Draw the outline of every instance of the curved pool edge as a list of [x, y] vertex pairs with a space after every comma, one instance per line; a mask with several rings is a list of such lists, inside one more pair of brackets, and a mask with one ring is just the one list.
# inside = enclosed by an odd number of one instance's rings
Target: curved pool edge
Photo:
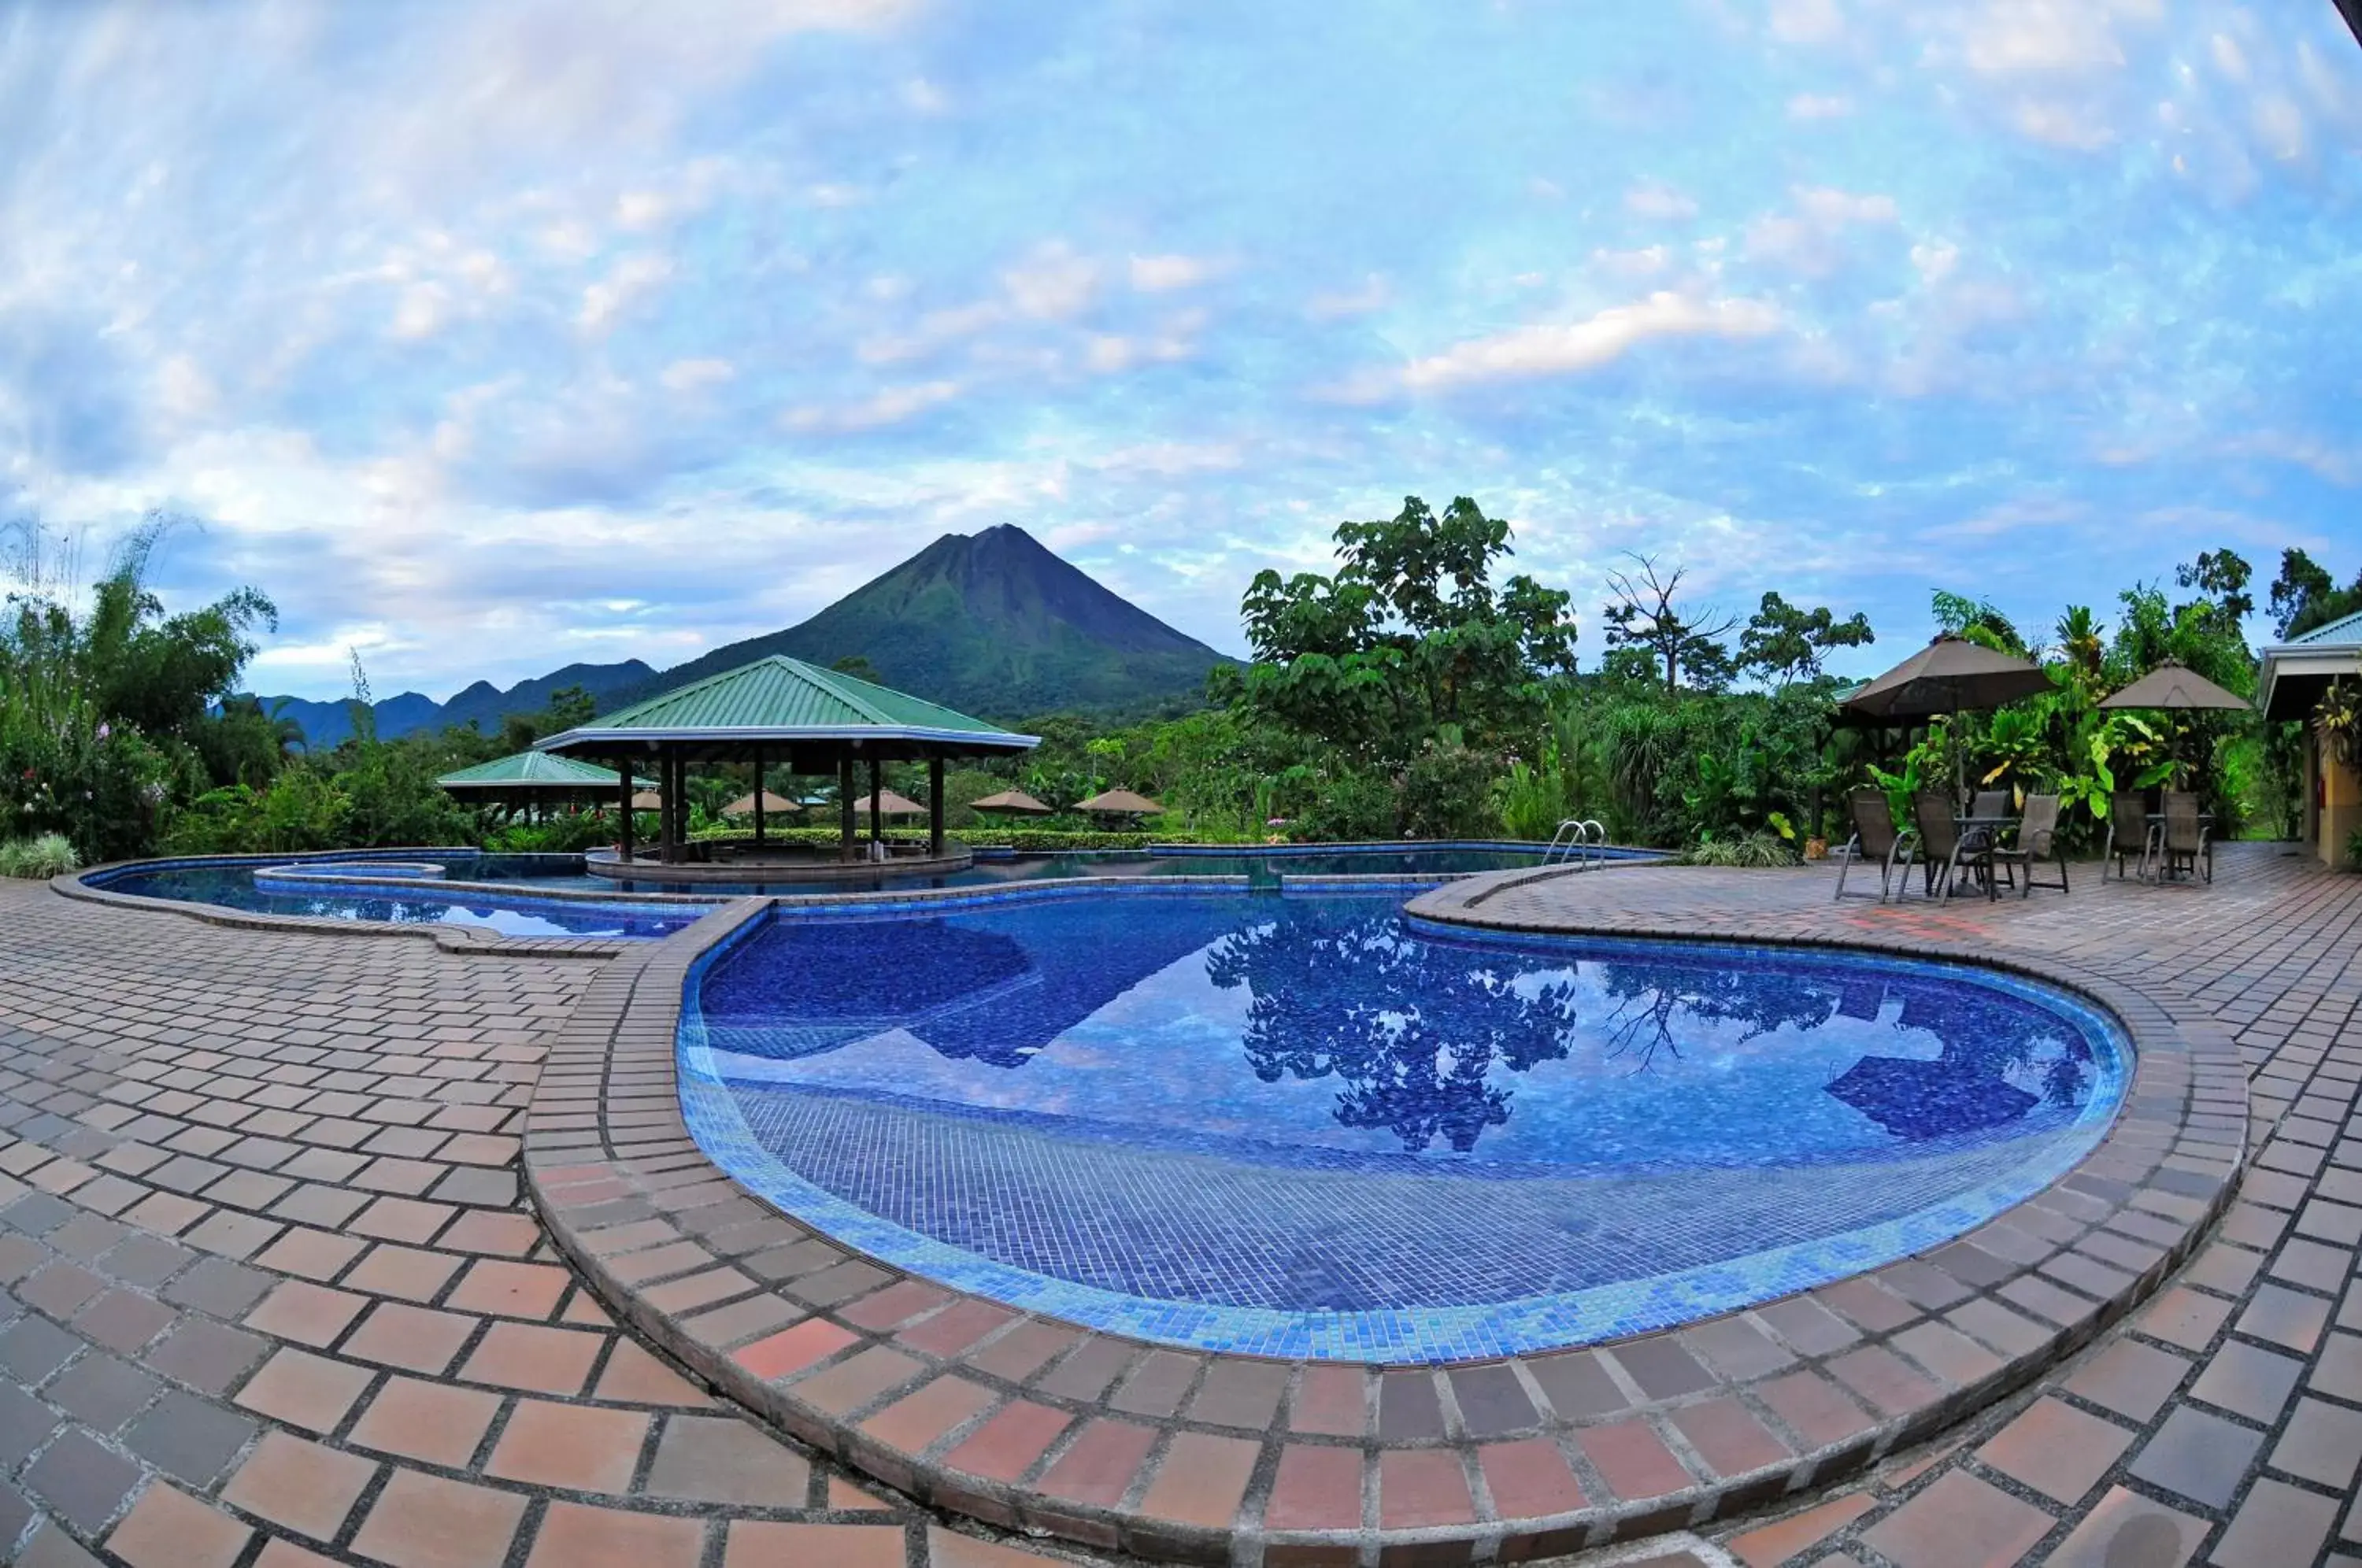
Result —
[[[346, 863], [376, 858], [398, 862], [406, 856], [477, 853], [464, 846], [414, 846], [387, 850], [306, 852], [260, 856], [245, 854], [151, 857], [104, 863], [50, 878], [50, 889], [69, 899], [122, 909], [174, 915], [221, 927], [295, 934], [400, 936], [433, 941], [440, 950], [459, 955], [476, 954], [606, 960], [646, 944], [643, 940], [603, 936], [505, 935], [485, 927], [442, 922], [405, 922], [285, 915], [186, 900], [161, 899], [116, 891], [101, 881], [139, 872], [188, 867], [299, 865], [308, 862]], [[388, 878], [388, 889], [415, 891], [420, 883]], [[436, 888], [472, 889], [475, 885], [437, 883]]]
[[[527, 1189], [553, 1237], [609, 1306], [745, 1408], [920, 1502], [989, 1524], [1158, 1559], [1251, 1563], [1419, 1547], [1524, 1559], [1706, 1524], [1845, 1477], [2018, 1389], [2147, 1297], [2194, 1249], [2231, 1198], [2244, 1157], [2246, 1079], [2234, 1043], [2218, 1026], [2187, 1030], [2153, 998], [2070, 964], [1870, 933], [1818, 940], [1625, 916], [1570, 933], [1781, 943], [1979, 964], [2079, 993], [2115, 1017], [2134, 1042], [2134, 1076], [2116, 1120], [2094, 1151], [2043, 1190], [1970, 1232], [1918, 1255], [1737, 1313], [1584, 1349], [1444, 1364], [1318, 1364], [1172, 1349], [1032, 1315], [902, 1274], [772, 1209], [706, 1158], [681, 1112], [676, 1039], [692, 969], [775, 902], [752, 898], [607, 966], [553, 1038], [524, 1137]], [[1390, 1489], [1432, 1490], [1438, 1477], [1485, 1480], [1417, 1527], [1388, 1528]], [[1596, 1453], [1642, 1452], [1684, 1482], [1670, 1490], [1606, 1485]], [[1692, 1435], [1735, 1423], [1782, 1458], [1723, 1470]], [[1064, 1457], [1086, 1441], [1126, 1473], [1114, 1482], [1076, 1485]], [[1421, 914], [1480, 889], [1462, 881], [1429, 892]], [[1339, 1512], [1326, 1519], [1296, 1505], [1327, 1485]], [[1005, 1445], [1021, 1429], [1040, 1433], [1012, 1470]], [[1528, 1507], [1496, 1505], [1512, 1484]]]

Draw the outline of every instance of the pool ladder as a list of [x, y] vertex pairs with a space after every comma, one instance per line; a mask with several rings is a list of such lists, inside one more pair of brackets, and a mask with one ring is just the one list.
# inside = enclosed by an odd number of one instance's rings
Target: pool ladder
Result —
[[1579, 872], [1592, 865], [1605, 863], [1606, 839], [1604, 826], [1598, 820], [1570, 818], [1561, 823], [1545, 851], [1543, 864], [1573, 863]]

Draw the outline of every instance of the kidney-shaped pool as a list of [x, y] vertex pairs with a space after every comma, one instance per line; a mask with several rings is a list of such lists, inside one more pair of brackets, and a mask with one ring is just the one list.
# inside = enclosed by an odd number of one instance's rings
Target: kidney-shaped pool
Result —
[[2063, 1174], [2098, 1143], [2124, 1094], [2131, 1047], [2114, 1021], [2073, 995], [1978, 968], [1839, 952], [1628, 941], [1483, 937], [1407, 921], [1391, 898], [1109, 892], [869, 913], [778, 911], [707, 955], [692, 977], [680, 1035], [681, 1094], [693, 1132], [720, 1165], [785, 1210], [894, 1265], [968, 1291], [1114, 1332], [1205, 1349], [1344, 1360], [1456, 1359], [1591, 1342], [1720, 1313], [1874, 1267], [1968, 1231]]

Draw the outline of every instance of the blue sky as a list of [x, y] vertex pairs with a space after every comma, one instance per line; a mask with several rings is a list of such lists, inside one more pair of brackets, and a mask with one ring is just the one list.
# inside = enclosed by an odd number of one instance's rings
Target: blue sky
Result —
[[1325, 566], [1335, 523], [1466, 492], [1515, 525], [1522, 569], [1577, 593], [1586, 660], [1597, 657], [1601, 577], [1628, 549], [1686, 564], [1703, 597], [1744, 611], [1766, 589], [1871, 613], [1879, 668], [1926, 636], [1931, 587], [1986, 593], [2032, 624], [2219, 545], [2270, 566], [2293, 543], [2345, 573], [2361, 564], [2362, 54], [2326, 0], [2251, 7], [2202, 0], [1653, 0], [1650, 3], [846, 0], [127, 6], [34, 0], [0, 14], [0, 507], [107, 536], [151, 505], [206, 520], [169, 541], [158, 575], [173, 602], [252, 581], [283, 610], [252, 679], [260, 690], [337, 695], [357, 646], [380, 693], [523, 678], [576, 658], [672, 661], [798, 620], [942, 533], [1015, 521], [1151, 612], [1227, 650], [1253, 571]]

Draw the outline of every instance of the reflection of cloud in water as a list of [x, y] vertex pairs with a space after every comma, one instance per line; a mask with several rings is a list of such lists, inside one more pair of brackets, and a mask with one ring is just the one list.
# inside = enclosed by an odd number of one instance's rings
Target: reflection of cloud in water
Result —
[[[1667, 957], [1565, 960], [1407, 937], [1387, 905], [1291, 902], [1281, 916], [1242, 920], [1235, 900], [1209, 924], [1201, 900], [1136, 900], [1092, 922], [1016, 919], [1017, 910], [966, 919], [1020, 939], [1028, 960], [1019, 984], [980, 976], [968, 994], [929, 984], [930, 1013], [834, 1044], [817, 1036], [789, 1063], [742, 1053], [724, 1057], [731, 1077], [940, 1101], [956, 1106], [1365, 1152], [1425, 1151], [1432, 1157], [1593, 1165], [1628, 1158], [1742, 1158], [1773, 1145], [1788, 1157], [1871, 1150], [1926, 1132], [1925, 1117], [1832, 1089], [1867, 1058], [1874, 1064], [1853, 1081], [1935, 1084], [1915, 1064], [1937, 1071], [1953, 1104], [1985, 1106], [1970, 1125], [2025, 1119], [2025, 1131], [2064, 1116], [2080, 1093], [2058, 1019], [2021, 999], [1923, 975], [1894, 983], [1800, 963], [1774, 967]], [[714, 1043], [762, 1052], [765, 1031], [740, 1018]], [[862, 933], [874, 955], [890, 943], [891, 923]], [[971, 945], [977, 933], [931, 946], [940, 955]], [[768, 1035], [784, 1043], [800, 1026], [781, 1019]]]

